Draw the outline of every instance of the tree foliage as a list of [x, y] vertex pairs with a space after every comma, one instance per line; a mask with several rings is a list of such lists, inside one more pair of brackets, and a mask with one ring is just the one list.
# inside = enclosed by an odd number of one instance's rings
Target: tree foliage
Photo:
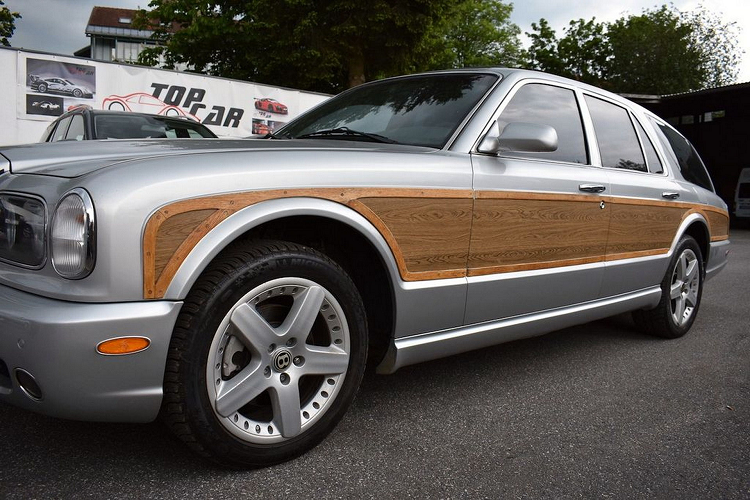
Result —
[[528, 51], [527, 66], [601, 86], [616, 92], [655, 94], [668, 94], [727, 84], [736, 79], [740, 57], [734, 23], [725, 23], [702, 8], [687, 14], [667, 5], [644, 11], [639, 15], [625, 16], [611, 23], [597, 23], [595, 19], [571, 21], [564, 31], [564, 37], [558, 38], [545, 19], [532, 25], [531, 45]]
[[429, 65], [430, 69], [501, 66], [517, 66], [521, 61], [522, 50], [519, 38], [520, 28], [509, 20], [514, 6], [498, 0], [465, 0], [454, 4], [441, 21], [435, 24], [428, 38], [430, 44], [429, 52], [432, 58]]
[[198, 71], [221, 76], [327, 92], [336, 91], [378, 76], [410, 71], [419, 61], [413, 48], [421, 46], [425, 35], [452, 3], [448, 0], [372, 0], [368, 2], [354, 2], [342, 0], [151, 0], [150, 11], [141, 11], [138, 21], [141, 26], [156, 25], [155, 38], [166, 45], [146, 51], [139, 62], [153, 65], [162, 56], [167, 67], [182, 63]]
[[169, 68], [184, 64], [196, 71], [214, 75], [324, 92], [335, 92], [367, 80], [422, 70], [482, 65], [515, 64], [521, 52], [518, 27], [508, 21], [513, 7], [498, 0], [375, 0], [360, 3], [348, 0], [150, 0], [150, 11], [142, 10], [136, 20], [137, 27], [155, 29], [154, 38], [163, 45], [147, 49], [141, 56], [139, 62], [150, 65], [160, 63]]
[[0, 0], [0, 45], [5, 46], [10, 46], [9, 38], [11, 38], [15, 30], [15, 20], [21, 18], [21, 15], [17, 12], [10, 11], [9, 8], [4, 6], [4, 2]]

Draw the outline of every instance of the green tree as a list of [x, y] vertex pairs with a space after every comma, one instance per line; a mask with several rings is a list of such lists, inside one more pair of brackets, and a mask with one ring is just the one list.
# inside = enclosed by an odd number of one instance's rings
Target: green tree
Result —
[[530, 68], [548, 72], [562, 76], [567, 71], [558, 53], [558, 41], [555, 30], [550, 27], [547, 19], [541, 18], [538, 24], [531, 23], [532, 31], [525, 34], [532, 40], [530, 46], [526, 53], [526, 59], [525, 66]]
[[651, 94], [667, 94], [702, 88], [705, 82], [705, 72], [700, 48], [693, 40], [693, 27], [673, 8], [663, 6], [658, 9], [645, 11], [640, 15], [633, 15], [619, 19], [608, 26], [608, 37], [613, 55], [608, 72], [607, 77], [615, 91]]
[[420, 56], [414, 48], [422, 46], [425, 36], [453, 3], [449, 0], [374, 0], [364, 3], [340, 0], [153, 0], [149, 3], [150, 11], [141, 11], [137, 21], [141, 27], [152, 26], [155, 32], [154, 38], [165, 45], [144, 51], [140, 62], [153, 65], [161, 58], [167, 68], [184, 63], [196, 71], [221, 76], [327, 92], [335, 92], [376, 77], [409, 71], [419, 64]]
[[436, 23], [431, 34], [431, 45], [429, 52], [432, 58], [429, 64], [430, 69], [500, 66], [517, 66], [521, 60], [520, 28], [509, 20], [513, 9], [512, 4], [506, 4], [499, 0], [464, 0], [453, 5], [440, 22]]
[[21, 18], [21, 15], [17, 12], [13, 12], [4, 6], [4, 2], [0, 0], [0, 45], [5, 46], [10, 46], [9, 38], [11, 38], [15, 30], [15, 20]]
[[740, 65], [744, 51], [738, 47], [738, 33], [739, 29], [736, 23], [724, 23], [717, 15], [706, 10], [703, 6], [700, 6], [691, 13], [685, 15], [693, 30], [692, 42], [698, 47], [701, 54], [702, 65], [705, 71], [705, 85], [712, 87], [721, 86], [733, 83], [737, 80]]
[[611, 48], [606, 37], [606, 25], [602, 23], [597, 23], [594, 18], [588, 21], [582, 19], [570, 21], [568, 26], [564, 30], [564, 36], [558, 40], [555, 32], [543, 17], [538, 24], [532, 23], [532, 33], [527, 33], [531, 39], [531, 44], [527, 54], [527, 65], [533, 68], [592, 84], [606, 86], [605, 76], [607, 69], [607, 64], [611, 56]]
[[716, 16], [701, 8], [687, 14], [665, 5], [659, 8], [644, 11], [639, 15], [625, 16], [611, 23], [596, 23], [595, 19], [571, 21], [562, 38], [558, 38], [544, 19], [532, 26], [531, 40], [526, 63], [530, 67], [577, 79], [623, 93], [668, 94], [727, 84], [735, 80], [741, 55], [738, 49], [735, 23], [724, 23]]

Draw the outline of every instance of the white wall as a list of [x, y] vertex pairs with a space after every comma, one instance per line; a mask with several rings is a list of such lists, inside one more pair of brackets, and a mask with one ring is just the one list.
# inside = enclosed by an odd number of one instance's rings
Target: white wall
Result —
[[[91, 106], [95, 109], [116, 109], [127, 108], [131, 111], [189, 116], [198, 119], [218, 135], [226, 137], [244, 137], [276, 128], [310, 108], [327, 99], [326, 95], [187, 73], [96, 61], [79, 58], [0, 47], [0, 144], [7, 145], [37, 142], [50, 122], [71, 107], [83, 104]], [[78, 87], [89, 89], [93, 95], [76, 98], [68, 93], [49, 90], [43, 93], [31, 86], [30, 81], [36, 78], [47, 80], [53, 78], [63, 78], [72, 82]], [[270, 110], [256, 107], [256, 99], [271, 98], [286, 106], [286, 114], [279, 109]]]

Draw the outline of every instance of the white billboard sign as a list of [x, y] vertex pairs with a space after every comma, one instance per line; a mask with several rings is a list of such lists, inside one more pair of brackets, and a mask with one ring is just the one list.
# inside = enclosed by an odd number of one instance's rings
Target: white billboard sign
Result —
[[230, 137], [244, 137], [272, 132], [281, 125], [329, 97], [322, 94], [280, 88], [183, 72], [169, 71], [4, 48], [0, 53], [0, 67], [16, 71], [3, 71], [0, 77], [0, 88], [16, 90], [2, 93], [0, 112], [0, 144], [18, 144], [38, 141], [49, 122], [73, 107], [86, 104], [93, 108], [189, 117], [203, 123], [219, 136]]

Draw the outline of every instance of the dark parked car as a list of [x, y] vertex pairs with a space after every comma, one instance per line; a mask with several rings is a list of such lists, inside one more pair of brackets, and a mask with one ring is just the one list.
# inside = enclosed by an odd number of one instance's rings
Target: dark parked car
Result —
[[116, 111], [94, 110], [87, 106], [75, 107], [51, 123], [42, 136], [40, 142], [54, 142], [64, 140], [163, 138], [216, 138], [216, 135], [205, 126], [188, 118], [174, 117], [137, 113]]

